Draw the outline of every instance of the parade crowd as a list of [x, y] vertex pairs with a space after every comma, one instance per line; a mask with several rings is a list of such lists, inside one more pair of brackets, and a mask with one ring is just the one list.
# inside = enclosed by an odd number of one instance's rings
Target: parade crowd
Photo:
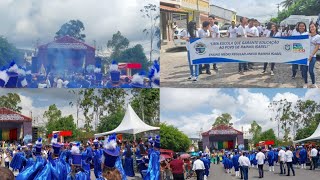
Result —
[[141, 71], [135, 74], [131, 77], [122, 74], [121, 70], [118, 67], [118, 63], [115, 61], [113, 61], [109, 68], [108, 75], [101, 73], [101, 67], [90, 68], [92, 69], [83, 73], [76, 73], [74, 72], [63, 74], [62, 75], [57, 73], [51, 72], [46, 73], [46, 71], [41, 72], [37, 73], [31, 73], [31, 70], [18, 66], [13, 60], [8, 67], [3, 67], [0, 71], [0, 87], [13, 88], [158, 88], [160, 84], [160, 67], [159, 62], [155, 60], [152, 67], [150, 68], [148, 73]]
[[[318, 32], [318, 24], [315, 22], [311, 22], [308, 26], [303, 22], [299, 22], [294, 26], [279, 26], [276, 24], [271, 22], [264, 26], [256, 19], [248, 19], [245, 17], [241, 17], [239, 26], [233, 21], [227, 32], [228, 36], [224, 38], [256, 38], [263, 37], [272, 38], [277, 37], [296, 36], [309, 35], [310, 43], [310, 50], [307, 65], [300, 65], [300, 71], [305, 84], [302, 86], [305, 88], [311, 87], [312, 88], [317, 88], [314, 70], [316, 62], [316, 53], [318, 52], [320, 43], [320, 36]], [[197, 28], [196, 22], [190, 21], [187, 26], [187, 29], [180, 32], [180, 39], [186, 40], [188, 42], [186, 46], [188, 51], [190, 47], [190, 38], [215, 38], [213, 39], [222, 38], [219, 31], [218, 23], [213, 15], [208, 16], [208, 20], [203, 22], [201, 28]], [[189, 51], [188, 52], [188, 60], [190, 71], [190, 75], [188, 78], [189, 80], [198, 81], [199, 74], [203, 74], [202, 70], [206, 70], [206, 74], [211, 74], [210, 68], [210, 64], [200, 65], [192, 65], [191, 62]], [[247, 71], [254, 70], [254, 63], [239, 63], [239, 74], [243, 75]], [[293, 63], [292, 68], [292, 79], [295, 79], [299, 68], [299, 65]], [[275, 63], [270, 63], [270, 75], [273, 76], [274, 75]], [[268, 63], [264, 63], [263, 69], [261, 70], [261, 74], [265, 74], [267, 70]], [[218, 71], [218, 68], [216, 64], [213, 64], [213, 69]], [[308, 74], [310, 74], [311, 84], [308, 84]]]
[[[120, 142], [117, 138], [116, 134], [111, 135], [103, 140], [96, 139], [85, 143], [75, 142], [67, 143], [63, 144], [58, 142], [58, 135], [55, 134], [50, 144], [44, 145], [40, 137], [34, 144], [30, 143], [26, 144], [9, 144], [3, 143], [3, 146], [0, 159], [5, 167], [1, 167], [0, 173], [8, 177], [8, 179], [14, 179], [15, 173], [15, 179], [20, 180], [46, 179], [61, 180], [88, 180], [92, 179], [103, 180], [125, 180], [129, 177], [136, 177], [135, 171], [139, 173], [142, 179], [147, 180], [159, 179], [160, 136], [156, 136], [154, 140], [151, 136], [147, 141], [140, 140], [131, 142], [127, 141]], [[94, 176], [96, 178], [90, 178]]]
[[[260, 146], [257, 150], [249, 151], [240, 151], [236, 149], [230, 150], [213, 151], [212, 153], [205, 153], [199, 152], [197, 156], [186, 158], [181, 157], [177, 154], [173, 154], [173, 159], [166, 159], [161, 162], [161, 180], [181, 180], [188, 179], [192, 177], [195, 177], [200, 180], [210, 179], [210, 168], [212, 164], [221, 164], [226, 174], [232, 174], [241, 179], [248, 180], [249, 174], [249, 169], [253, 168], [258, 170], [259, 178], [263, 178], [265, 175], [263, 169], [264, 165], [268, 165], [269, 169], [269, 172], [280, 172], [280, 175], [290, 176], [292, 171], [292, 175], [295, 176], [295, 168], [307, 169], [307, 164], [310, 165], [309, 170], [315, 170], [320, 162], [320, 146], [303, 146], [291, 147], [285, 147], [273, 148], [270, 146], [266, 149], [261, 149]], [[275, 169], [275, 165], [279, 165], [279, 169]]]

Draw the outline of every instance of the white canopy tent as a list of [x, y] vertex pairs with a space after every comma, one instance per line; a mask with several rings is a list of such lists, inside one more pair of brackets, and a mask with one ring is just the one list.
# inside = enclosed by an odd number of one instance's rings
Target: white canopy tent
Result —
[[320, 122], [317, 128], [313, 134], [309, 137], [304, 139], [299, 139], [301, 140], [294, 141], [294, 143], [298, 143], [307, 141], [316, 140], [320, 140]]
[[119, 126], [115, 129], [111, 131], [106, 132], [97, 134], [95, 134], [95, 137], [101, 137], [110, 134], [115, 133], [132, 134], [134, 135], [143, 132], [155, 130], [159, 130], [160, 129], [159, 127], [155, 127], [148, 125], [142, 121], [134, 111], [131, 106], [130, 104], [129, 104], [124, 117], [122, 121]]

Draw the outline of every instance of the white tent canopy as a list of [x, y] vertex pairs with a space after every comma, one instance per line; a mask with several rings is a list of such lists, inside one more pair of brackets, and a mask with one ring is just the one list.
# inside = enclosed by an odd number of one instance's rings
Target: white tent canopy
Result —
[[159, 130], [160, 129], [159, 127], [155, 127], [148, 125], [142, 121], [134, 111], [131, 106], [130, 104], [129, 104], [124, 117], [120, 125], [115, 129], [111, 131], [97, 134], [95, 134], [95, 137], [99, 137], [114, 133], [132, 134], [134, 135], [143, 132], [155, 130]]
[[294, 142], [294, 143], [298, 143], [306, 141], [316, 140], [320, 140], [320, 122], [316, 130], [315, 131], [310, 137], [303, 139], [295, 141]]

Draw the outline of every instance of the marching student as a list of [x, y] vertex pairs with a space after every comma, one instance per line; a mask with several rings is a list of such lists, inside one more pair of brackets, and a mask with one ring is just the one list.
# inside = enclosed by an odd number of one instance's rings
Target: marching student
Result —
[[[246, 30], [247, 18], [245, 17], [241, 17], [240, 20], [241, 24], [238, 27], [236, 31], [237, 35], [238, 38], [245, 37], [247, 37], [246, 32], [245, 28]], [[247, 63], [239, 63], [239, 72], [240, 74], [244, 74], [244, 71], [248, 70], [247, 69]]]
[[[199, 38], [210, 38], [210, 33], [209, 29], [210, 27], [210, 23], [208, 21], [204, 21], [202, 24], [202, 28], [198, 31], [198, 34]], [[205, 64], [206, 71], [207, 72], [205, 73], [210, 75], [211, 74], [210, 69], [210, 68], [209, 64]], [[199, 74], [202, 74], [202, 65], [199, 65]]]
[[[259, 31], [256, 26], [257, 26], [257, 20], [253, 19], [249, 19], [248, 24], [247, 28], [246, 26], [246, 31], [247, 37], [259, 37]], [[248, 69], [251, 69], [252, 71], [254, 63], [248, 63]]]
[[[214, 38], [220, 38], [220, 34], [219, 29], [218, 22], [215, 21], [215, 17], [214, 15], [210, 15], [208, 18], [208, 19], [210, 23], [211, 28], [209, 29], [210, 31], [211, 37]], [[217, 64], [213, 64], [213, 68], [216, 72], [218, 70], [217, 66], [215, 65]]]
[[[303, 22], [298, 22], [296, 32], [293, 32], [292, 36], [296, 36], [309, 35], [307, 31], [307, 28], [305, 23]], [[305, 65], [300, 65], [300, 68], [302, 72], [302, 77], [303, 77], [305, 81], [305, 86], [304, 84], [303, 88], [307, 88], [308, 86], [307, 82], [307, 78], [305, 78], [305, 77], [307, 73], [306, 67], [308, 66]], [[297, 64], [293, 64], [292, 67], [292, 79], [295, 79], [297, 72], [299, 66]]]
[[[281, 37], [281, 33], [279, 32], [277, 27], [276, 24], [272, 24], [271, 27], [271, 32], [270, 30], [266, 36], [267, 37]], [[275, 63], [271, 63], [271, 76], [274, 76], [274, 71]], [[264, 63], [264, 68], [262, 74], [265, 74], [266, 72], [266, 68], [267, 70], [268, 63]]]
[[190, 75], [188, 79], [190, 80], [197, 81], [198, 79], [199, 73], [199, 69], [198, 65], [192, 65], [191, 62], [189, 49], [190, 45], [190, 38], [194, 38], [198, 37], [197, 33], [196, 22], [192, 21], [191, 20], [188, 24], [187, 31], [185, 31], [185, 30], [180, 33], [180, 39], [186, 40], [187, 42], [186, 48], [187, 48], [189, 68], [190, 70]]
[[318, 34], [318, 30], [317, 25], [313, 22], [311, 22], [309, 26], [310, 50], [310, 55], [308, 59], [308, 66], [305, 67], [305, 71], [306, 71], [304, 74], [305, 74], [304, 79], [306, 84], [304, 85], [307, 86], [308, 86], [308, 73], [306, 72], [309, 70], [309, 72], [312, 83], [311, 87], [313, 88], [317, 88], [317, 86], [315, 83], [315, 76], [314, 69], [316, 61], [316, 54], [319, 49], [320, 41], [320, 35]]
[[237, 27], [235, 25], [235, 21], [232, 21], [231, 25], [228, 30], [228, 37], [231, 38], [236, 38], [237, 36]]

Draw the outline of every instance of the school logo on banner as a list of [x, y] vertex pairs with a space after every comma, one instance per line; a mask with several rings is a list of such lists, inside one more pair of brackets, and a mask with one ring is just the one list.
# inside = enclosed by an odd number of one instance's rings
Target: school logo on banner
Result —
[[205, 54], [206, 50], [206, 45], [204, 43], [200, 42], [198, 43], [196, 43], [194, 47], [196, 51], [196, 52], [198, 55], [202, 55]]
[[293, 43], [293, 52], [298, 53], [304, 53], [305, 51], [305, 49], [304, 49], [302, 44], [300, 43]]
[[284, 47], [284, 50], [289, 51], [291, 50], [291, 45], [290, 44], [286, 44]]

